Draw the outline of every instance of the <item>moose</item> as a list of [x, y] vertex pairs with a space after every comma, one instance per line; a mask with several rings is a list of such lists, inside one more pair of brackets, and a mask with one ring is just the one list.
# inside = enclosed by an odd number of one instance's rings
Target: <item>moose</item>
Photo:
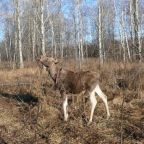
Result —
[[82, 92], [85, 91], [89, 96], [91, 107], [91, 111], [89, 120], [88, 125], [92, 122], [93, 118], [94, 111], [97, 103], [96, 97], [99, 96], [102, 100], [104, 102], [107, 113], [107, 120], [110, 116], [110, 114], [108, 104], [107, 97], [102, 91], [100, 87], [100, 83], [99, 81], [100, 75], [95, 72], [89, 71], [82, 71], [76, 72], [69, 70], [63, 68], [59, 66], [59, 64], [58, 60], [52, 57], [49, 57], [45, 55], [41, 55], [39, 59], [39, 62], [44, 66], [45, 66], [50, 76], [53, 81], [55, 86], [59, 91], [61, 95], [64, 99], [63, 103], [64, 121], [67, 121], [68, 119], [68, 104], [69, 94], [77, 94], [77, 95]]

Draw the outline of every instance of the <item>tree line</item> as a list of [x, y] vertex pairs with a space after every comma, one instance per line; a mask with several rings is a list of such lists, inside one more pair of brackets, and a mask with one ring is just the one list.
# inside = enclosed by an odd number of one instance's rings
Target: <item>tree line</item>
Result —
[[80, 67], [85, 57], [96, 57], [100, 59], [100, 63], [102, 64], [109, 59], [125, 62], [129, 61], [132, 62], [142, 62], [144, 55], [144, 48], [143, 50], [144, 42], [144, 1], [140, 0], [93, 0], [89, 1], [85, 0], [30, 0], [32, 1], [24, 0], [11, 0], [7, 1], [2, 1], [1, 6], [7, 3], [8, 7], [6, 5], [0, 12], [1, 18], [3, 18], [4, 28], [4, 36], [0, 44], [0, 62], [4, 61], [13, 62], [17, 67], [24, 68], [24, 61], [32, 61], [34, 62], [39, 55], [47, 53], [50, 56], [61, 58], [73, 58], [79, 62]]

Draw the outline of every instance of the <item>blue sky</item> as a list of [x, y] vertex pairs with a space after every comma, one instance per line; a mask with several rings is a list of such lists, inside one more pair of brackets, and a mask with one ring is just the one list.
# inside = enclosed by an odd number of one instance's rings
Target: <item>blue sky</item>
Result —
[[4, 24], [2, 18], [0, 18], [0, 42], [3, 40], [4, 36]]
[[4, 36], [4, 27], [5, 29], [4, 20], [4, 15], [8, 13], [6, 12], [9, 11], [9, 6], [11, 5], [8, 4], [10, 0], [0, 0], [0, 41], [2, 41]]
[[[3, 15], [5, 12], [6, 16], [11, 10], [11, 6], [12, 8], [11, 4], [13, 0], [0, 0], [0, 37], [0, 41], [2, 41], [4, 37], [4, 31], [5, 27], [4, 23], [4, 19], [1, 15]], [[70, 4], [66, 1], [68, 0], [65, 0], [65, 5], [63, 5], [63, 12], [64, 12], [66, 17], [69, 18], [69, 14], [71, 15], [69, 8], [70, 8]], [[84, 5], [87, 7], [94, 7], [92, 6], [96, 5], [97, 0], [83, 0]], [[119, 35], [118, 32], [118, 26], [117, 27], [116, 29], [115, 27], [115, 34], [118, 35]], [[118, 23], [119, 19], [116, 18], [115, 25], [116, 25], [120, 25]], [[119, 5], [119, 2], [122, 0], [116, 0], [114, 1], [118, 4], [115, 5]], [[89, 13], [90, 16], [91, 14], [90, 12], [86, 12]]]
[[[4, 37], [4, 31], [5, 27], [4, 22], [4, 16], [3, 18], [4, 14], [6, 16], [10, 10], [11, 8], [11, 4], [12, 0], [0, 0], [0, 15], [3, 15], [1, 16], [0, 17], [0, 41], [2, 41]], [[95, 0], [84, 0], [84, 4], [85, 2], [87, 6], [91, 6], [97, 1]], [[69, 4], [67, 3], [64, 8], [64, 12], [67, 13], [69, 13]]]

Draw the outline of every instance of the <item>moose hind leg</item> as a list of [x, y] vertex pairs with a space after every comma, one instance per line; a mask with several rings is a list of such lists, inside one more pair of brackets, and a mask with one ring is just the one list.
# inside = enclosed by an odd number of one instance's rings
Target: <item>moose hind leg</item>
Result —
[[95, 95], [95, 92], [94, 91], [90, 93], [90, 97], [91, 109], [90, 118], [88, 124], [89, 125], [92, 121], [94, 112], [97, 102]]
[[110, 116], [110, 114], [108, 104], [107, 97], [102, 91], [100, 88], [100, 87], [97, 83], [96, 89], [95, 87], [95, 91], [102, 100], [104, 102], [107, 113], [107, 120]]

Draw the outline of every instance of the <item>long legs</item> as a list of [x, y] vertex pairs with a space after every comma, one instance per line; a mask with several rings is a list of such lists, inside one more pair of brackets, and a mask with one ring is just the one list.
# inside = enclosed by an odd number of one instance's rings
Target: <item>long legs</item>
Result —
[[[110, 114], [107, 100], [107, 96], [103, 93], [98, 84], [97, 84], [95, 88], [89, 93], [90, 97], [91, 109], [90, 118], [88, 123], [89, 125], [92, 121], [95, 108], [97, 103], [96, 96], [95, 96], [97, 92], [98, 95], [102, 100], [104, 102], [107, 113], [107, 120], [110, 116]], [[67, 121], [68, 117], [68, 96], [66, 95], [64, 95], [63, 107], [64, 115], [64, 120]]]
[[94, 112], [97, 102], [95, 95], [95, 92], [94, 91], [90, 93], [90, 97], [91, 109], [90, 118], [88, 124], [89, 125], [92, 121]]
[[67, 121], [68, 117], [68, 99], [67, 94], [64, 99], [63, 105], [64, 117], [64, 121]]
[[104, 102], [107, 113], [107, 120], [110, 116], [110, 114], [107, 100], [107, 96], [103, 93], [98, 84], [97, 84], [93, 91], [90, 93], [90, 97], [91, 109], [90, 118], [88, 123], [89, 125], [92, 121], [94, 112], [97, 102], [95, 94], [97, 93], [98, 95], [103, 101]]
[[95, 88], [95, 91], [98, 95], [103, 101], [104, 102], [107, 113], [107, 120], [110, 116], [110, 114], [107, 100], [107, 96], [103, 93], [98, 84], [97, 84]]

